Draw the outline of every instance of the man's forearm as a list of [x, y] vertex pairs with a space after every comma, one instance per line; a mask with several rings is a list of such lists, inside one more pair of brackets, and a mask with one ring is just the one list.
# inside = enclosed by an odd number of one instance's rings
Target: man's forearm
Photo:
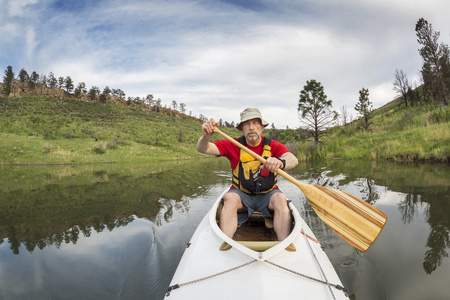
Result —
[[197, 143], [196, 150], [201, 153], [206, 154], [209, 146], [209, 138], [205, 138], [204, 136], [201, 136], [198, 141]]
[[289, 152], [290, 153], [285, 153], [285, 154], [281, 156], [286, 160], [286, 165], [284, 169], [287, 170], [289, 170], [295, 167], [298, 163], [298, 159], [293, 154]]

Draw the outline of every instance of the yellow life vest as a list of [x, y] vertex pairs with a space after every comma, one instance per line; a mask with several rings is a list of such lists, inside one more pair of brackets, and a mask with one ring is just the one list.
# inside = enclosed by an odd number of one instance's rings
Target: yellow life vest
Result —
[[[240, 161], [233, 171], [232, 182], [233, 187], [246, 193], [253, 194], [267, 193], [275, 187], [277, 183], [277, 172], [268, 172], [267, 168], [262, 175], [260, 169], [261, 163], [245, 151], [241, 149], [240, 152]], [[267, 158], [272, 156], [270, 147], [271, 139], [263, 136], [263, 152], [262, 157]], [[245, 137], [242, 136], [237, 140], [246, 147]]]

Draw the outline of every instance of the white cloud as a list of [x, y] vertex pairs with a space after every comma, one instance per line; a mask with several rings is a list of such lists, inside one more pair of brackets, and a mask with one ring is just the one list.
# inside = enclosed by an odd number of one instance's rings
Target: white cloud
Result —
[[34, 54], [35, 49], [37, 45], [35, 30], [33, 28], [29, 28], [26, 33], [26, 40], [27, 52], [27, 56], [30, 60]]
[[1, 5], [5, 10], [6, 14], [7, 14], [11, 17], [16, 17], [25, 15], [26, 13], [25, 9], [27, 6], [35, 4], [39, 2], [39, 0], [4, 0], [0, 2], [3, 5]]
[[391, 87], [395, 69], [401, 69], [411, 78], [417, 78], [420, 62], [414, 28], [418, 18], [425, 17], [441, 35], [442, 42], [449, 42], [450, 25], [446, 20], [446, 11], [450, 10], [449, 1], [353, 1], [250, 1], [238, 5], [225, 1], [184, 1], [176, 0], [158, 1], [98, 1], [89, 6], [77, 1], [0, 1], [8, 7], [7, 13], [0, 13], [0, 40], [3, 49], [0, 53], [0, 65], [12, 65], [16, 71], [23, 67], [29, 72], [48, 73], [52, 71], [58, 76], [71, 76], [76, 83], [82, 81], [89, 86], [120, 88], [129, 96], [144, 96], [151, 93], [168, 105], [173, 100], [187, 105], [187, 110], [196, 114], [236, 122], [242, 108], [256, 106], [267, 112], [272, 122], [279, 128], [300, 126], [296, 112], [299, 93], [308, 80], [315, 79], [321, 82], [335, 109], [345, 106], [352, 109], [358, 99], [358, 90], [368, 88], [373, 106], [390, 101], [395, 95]]

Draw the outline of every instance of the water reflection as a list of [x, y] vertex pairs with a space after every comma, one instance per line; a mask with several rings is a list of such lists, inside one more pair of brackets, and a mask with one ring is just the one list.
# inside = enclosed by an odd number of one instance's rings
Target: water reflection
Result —
[[[400, 193], [399, 198], [396, 204], [400, 212], [403, 223], [407, 225], [411, 223], [417, 215], [419, 210], [424, 212], [426, 221], [430, 227], [430, 232], [425, 245], [428, 249], [425, 254], [423, 266], [426, 273], [430, 274], [440, 266], [444, 258], [448, 257], [448, 249], [450, 245], [450, 172], [447, 166], [413, 165], [407, 165], [379, 162], [354, 162], [336, 161], [325, 166], [318, 165], [301, 167], [296, 171], [300, 174], [298, 177], [311, 184], [331, 187], [346, 191], [373, 205], [377, 204], [382, 194], [391, 191]], [[325, 236], [330, 236], [327, 232]]]
[[211, 160], [199, 164], [195, 162], [180, 164], [168, 163], [143, 166], [131, 165], [132, 166], [114, 165], [63, 167], [4, 167], [0, 169], [2, 181], [0, 189], [0, 244], [7, 242], [13, 254], [18, 254], [25, 249], [31, 253], [37, 248], [42, 249], [52, 245], [59, 249], [64, 242], [76, 244], [81, 236], [90, 237], [93, 232], [98, 233], [128, 225], [137, 218], [144, 218], [158, 225], [171, 219], [174, 209], [189, 211], [189, 201], [182, 201], [184, 197], [204, 194], [209, 186], [217, 182], [221, 177], [210, 176], [210, 169], [217, 169], [218, 161]]
[[[230, 183], [229, 164], [225, 158], [183, 163], [168, 163], [144, 165], [60, 166], [36, 167], [0, 167], [0, 299], [162, 299], [179, 260], [193, 232], [216, 198]], [[340, 189], [378, 207], [388, 214], [388, 224], [369, 252], [358, 253], [330, 230], [317, 216], [295, 185], [280, 178], [280, 186], [297, 207], [320, 241], [347, 289], [354, 294], [352, 299], [449, 299], [446, 275], [450, 270], [450, 262], [448, 258], [450, 218], [450, 169], [446, 166], [406, 166], [389, 163], [337, 161], [326, 165], [304, 165], [288, 172], [303, 182]]]
[[450, 210], [449, 199], [446, 199], [439, 201], [428, 202], [426, 213], [426, 220], [431, 229], [430, 234], [428, 237], [426, 246], [430, 249], [426, 251], [423, 266], [427, 274], [429, 274], [434, 271], [441, 265], [443, 258], [448, 257], [447, 249], [450, 247]]

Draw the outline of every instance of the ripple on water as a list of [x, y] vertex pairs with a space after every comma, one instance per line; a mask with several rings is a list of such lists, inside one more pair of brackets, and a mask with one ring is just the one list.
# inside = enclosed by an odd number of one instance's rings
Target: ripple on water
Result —
[[346, 259], [340, 263], [340, 266], [346, 268], [350, 268], [354, 267], [358, 265], [358, 261], [356, 259], [350, 258], [348, 258]]

